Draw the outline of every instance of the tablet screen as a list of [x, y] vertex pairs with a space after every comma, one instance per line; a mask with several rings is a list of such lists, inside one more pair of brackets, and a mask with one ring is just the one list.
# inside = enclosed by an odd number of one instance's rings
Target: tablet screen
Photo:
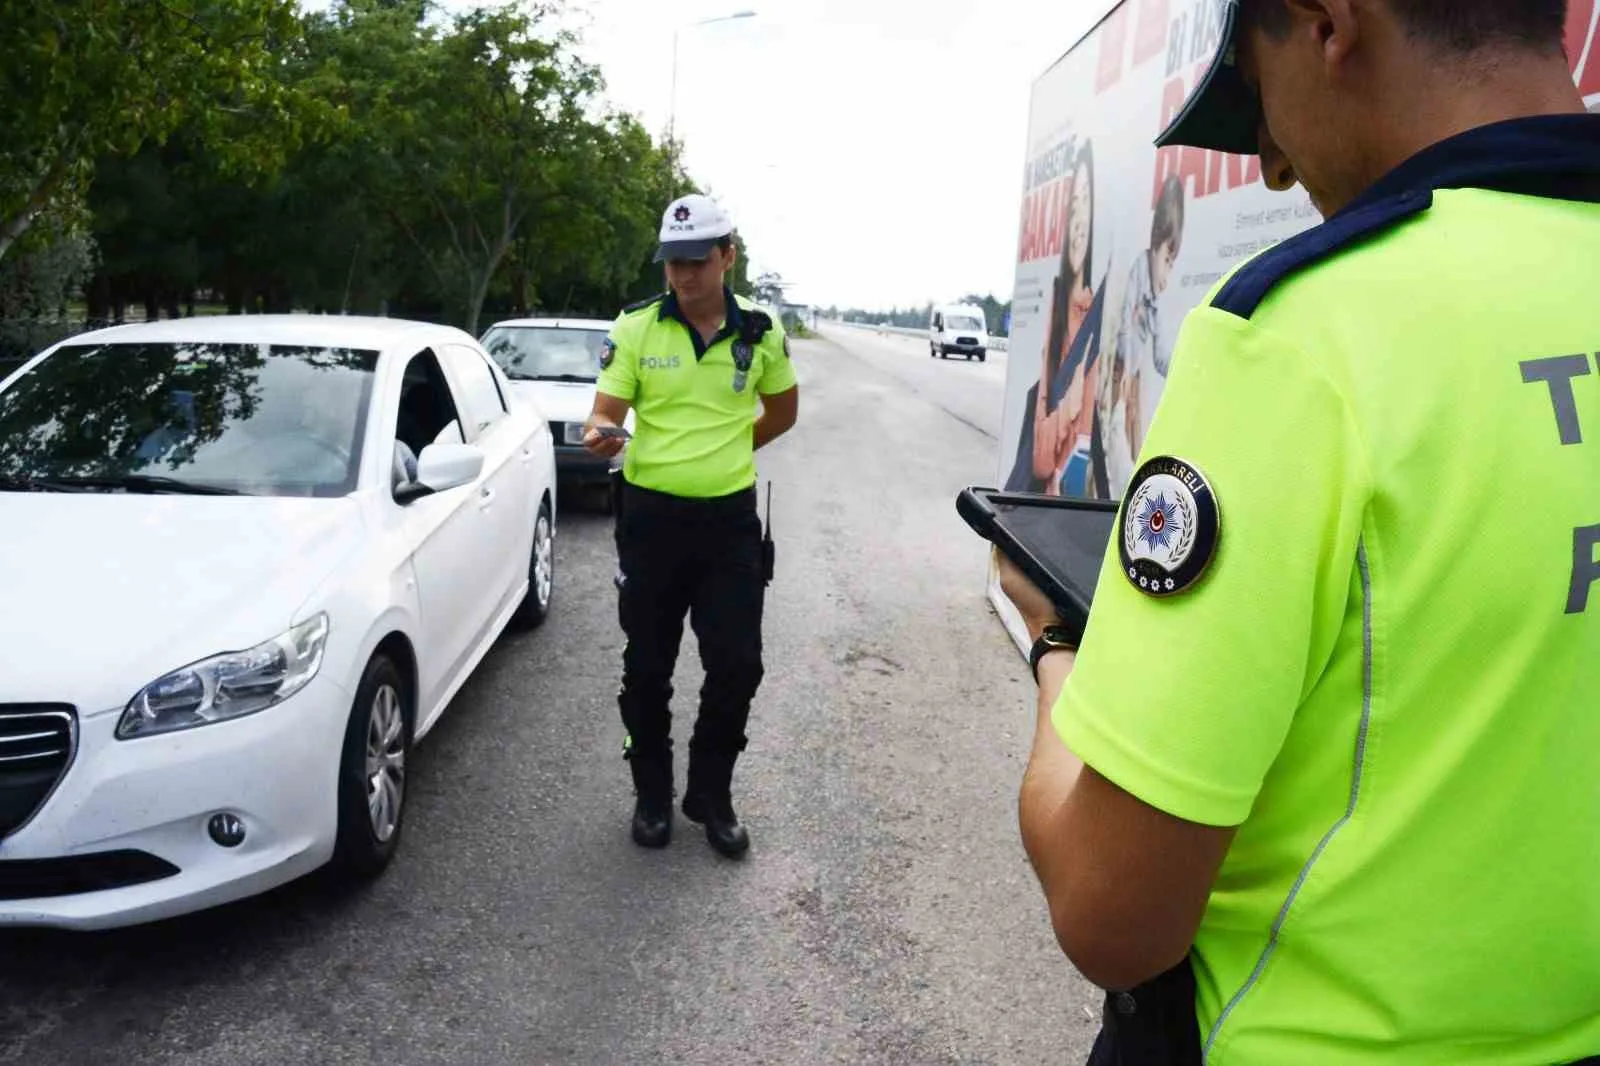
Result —
[[1053, 574], [1080, 593], [1086, 602], [1092, 599], [1105, 554], [1115, 530], [1117, 514], [1114, 510], [1072, 510], [1056, 507], [1030, 507], [995, 503], [997, 520]]

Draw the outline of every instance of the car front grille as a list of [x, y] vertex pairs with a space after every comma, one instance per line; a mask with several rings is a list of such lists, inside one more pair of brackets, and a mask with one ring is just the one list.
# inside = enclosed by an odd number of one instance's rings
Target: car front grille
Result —
[[72, 706], [56, 704], [32, 704], [28, 705], [0, 705], [0, 839], [4, 839], [29, 821], [54, 791], [72, 761], [76, 746], [76, 715]]
[[977, 338], [965, 336], [957, 337], [957, 343], [961, 345], [970, 346], [976, 346], [978, 343]]
[[0, 902], [62, 897], [116, 889], [152, 882], [180, 874], [179, 868], [156, 856], [140, 851], [124, 850], [50, 859], [30, 860], [0, 860]]

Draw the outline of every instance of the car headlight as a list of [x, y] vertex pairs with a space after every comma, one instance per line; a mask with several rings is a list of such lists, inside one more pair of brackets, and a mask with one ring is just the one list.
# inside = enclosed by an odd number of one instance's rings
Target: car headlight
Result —
[[291, 697], [314, 678], [321, 665], [329, 629], [328, 616], [324, 612], [247, 651], [217, 655], [167, 674], [146, 686], [128, 703], [115, 732], [119, 740], [143, 737], [234, 719], [262, 711]]

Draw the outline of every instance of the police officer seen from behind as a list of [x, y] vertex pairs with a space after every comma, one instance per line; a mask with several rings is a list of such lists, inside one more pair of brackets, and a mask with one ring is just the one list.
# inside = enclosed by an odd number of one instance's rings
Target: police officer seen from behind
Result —
[[689, 752], [683, 814], [704, 825], [708, 840], [720, 853], [737, 858], [750, 842], [731, 805], [731, 777], [745, 745], [748, 712], [763, 675], [761, 627], [770, 560], [758, 508], [754, 452], [790, 429], [798, 416], [798, 388], [782, 325], [728, 288], [726, 278], [735, 261], [732, 223], [717, 203], [705, 196], [689, 195], [669, 204], [663, 218], [656, 260], [665, 263], [667, 293], [623, 310], [606, 344], [585, 446], [595, 454], [614, 457], [624, 442], [605, 433], [621, 426], [631, 405], [636, 415], [635, 436], [624, 453], [616, 521], [621, 625], [626, 636], [619, 701], [636, 795], [632, 838], [644, 847], [662, 847], [670, 841], [673, 794], [671, 684], [686, 614], [697, 637], [705, 678]]
[[1272, 189], [1303, 185], [1325, 220], [1226, 275], [1181, 326], [1169, 380], [1125, 495], [1085, 634], [1060, 629], [1048, 603], [1010, 564], [1001, 581], [1036, 636], [1039, 726], [1019, 799], [1021, 832], [1064, 952], [1108, 994], [1096, 1062], [1207, 1062], [1213, 1065], [1546, 1066], [1600, 1054], [1600, 367], [1600, 116], [1585, 115], [1563, 48], [1563, 0], [1248, 0], [1225, 4], [1220, 59], [1162, 141], [1260, 157]]

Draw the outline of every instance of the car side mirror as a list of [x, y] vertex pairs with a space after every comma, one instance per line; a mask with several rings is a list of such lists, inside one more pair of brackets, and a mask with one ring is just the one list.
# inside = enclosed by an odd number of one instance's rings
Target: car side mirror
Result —
[[402, 505], [425, 496], [454, 489], [475, 482], [483, 470], [485, 459], [483, 451], [475, 446], [466, 444], [443, 443], [426, 446], [418, 459], [418, 472], [414, 480], [398, 488], [393, 495]]

